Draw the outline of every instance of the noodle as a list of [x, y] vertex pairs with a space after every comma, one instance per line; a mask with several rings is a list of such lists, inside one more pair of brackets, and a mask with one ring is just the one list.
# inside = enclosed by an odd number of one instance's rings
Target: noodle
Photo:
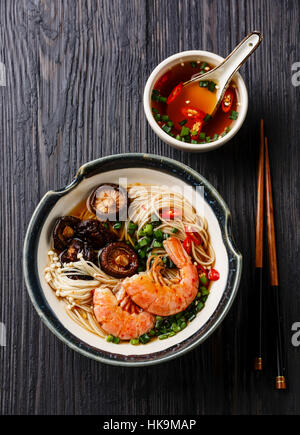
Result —
[[[128, 227], [130, 220], [137, 225], [136, 235], [149, 222], [158, 221], [155, 229], [176, 237], [183, 241], [186, 237], [186, 227], [191, 228], [201, 240], [200, 244], [192, 244], [192, 257], [196, 263], [207, 269], [213, 267], [215, 260], [215, 254], [210, 242], [207, 220], [198, 215], [190, 203], [181, 194], [166, 187], [157, 185], [135, 185], [128, 186], [128, 194], [130, 201], [128, 213], [128, 219], [118, 235], [119, 240], [126, 240], [134, 247], [134, 242], [128, 232]], [[86, 330], [103, 338], [107, 335], [96, 319], [93, 310], [93, 290], [107, 288], [115, 294], [121, 307], [132, 313], [142, 310], [134, 304], [127, 295], [119, 291], [122, 280], [108, 275], [92, 262], [84, 260], [82, 254], [78, 254], [78, 261], [61, 265], [57, 253], [51, 250], [48, 252], [49, 262], [45, 270], [45, 279], [62, 303], [69, 317], [75, 322]], [[152, 280], [161, 285], [171, 285], [178, 282], [178, 269], [165, 269], [162, 259], [166, 254], [164, 248], [154, 248], [148, 258], [146, 272]], [[165, 208], [182, 210], [182, 215], [180, 219], [170, 220], [161, 217], [161, 211]], [[95, 219], [95, 215], [86, 206], [77, 214], [81, 220]], [[90, 278], [90, 280], [77, 278], [81, 276]], [[115, 231], [111, 224], [110, 230]], [[69, 278], [75, 275], [76, 279]], [[156, 272], [161, 270], [162, 274]], [[156, 267], [152, 268], [154, 263]]]

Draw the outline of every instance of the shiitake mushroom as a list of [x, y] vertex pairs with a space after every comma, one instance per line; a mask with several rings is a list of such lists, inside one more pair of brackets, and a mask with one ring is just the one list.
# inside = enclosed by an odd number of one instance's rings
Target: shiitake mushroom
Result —
[[68, 247], [62, 252], [61, 253], [59, 257], [62, 264], [65, 263], [74, 262], [78, 261], [78, 257], [77, 257], [79, 253], [82, 253], [83, 257], [86, 261], [91, 261], [92, 263], [95, 259], [95, 255], [94, 251], [92, 247], [88, 245], [88, 243], [76, 238], [74, 238], [74, 239], [70, 241]]
[[89, 198], [89, 206], [91, 210], [97, 217], [101, 221], [107, 221], [105, 220], [115, 221], [122, 217], [124, 213], [126, 219], [127, 211], [128, 196], [126, 190], [122, 187], [116, 184], [110, 183], [105, 183], [98, 186], [91, 194]]
[[100, 255], [100, 263], [102, 270], [111, 276], [118, 278], [123, 278], [131, 276], [135, 274], [138, 268], [138, 257], [134, 250], [124, 242], [113, 242], [104, 247]]
[[76, 233], [77, 228], [80, 222], [81, 222], [79, 218], [72, 216], [63, 216], [56, 220], [53, 232], [54, 248], [59, 251], [63, 251], [67, 246], [69, 241], [73, 239]]
[[104, 228], [102, 223], [95, 219], [84, 220], [84, 221], [80, 222], [77, 228], [76, 233], [80, 239], [88, 241], [91, 246], [95, 249], [101, 249], [105, 245], [110, 242], [115, 240], [115, 235], [108, 230]]

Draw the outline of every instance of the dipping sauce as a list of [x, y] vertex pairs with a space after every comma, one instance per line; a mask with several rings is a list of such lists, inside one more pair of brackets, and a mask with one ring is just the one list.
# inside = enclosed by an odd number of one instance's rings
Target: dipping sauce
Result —
[[224, 136], [230, 131], [233, 122], [238, 119], [236, 85], [232, 82], [227, 90], [222, 102], [217, 111], [213, 117], [211, 115], [217, 99], [217, 88], [218, 84], [211, 81], [197, 81], [186, 86], [181, 86], [184, 82], [189, 80], [194, 74], [202, 73], [203, 74], [214, 68], [214, 66], [200, 60], [196, 60], [177, 64], [164, 74], [155, 84], [152, 94], [152, 109], [153, 115], [158, 124], [166, 133], [180, 141], [195, 144], [202, 144], [215, 141]]

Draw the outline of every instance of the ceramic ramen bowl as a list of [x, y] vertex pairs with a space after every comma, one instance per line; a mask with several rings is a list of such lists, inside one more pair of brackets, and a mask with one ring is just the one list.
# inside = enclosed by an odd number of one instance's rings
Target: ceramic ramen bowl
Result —
[[[56, 336], [73, 349], [86, 356], [102, 362], [115, 365], [132, 366], [150, 365], [169, 360], [184, 354], [201, 343], [221, 324], [231, 305], [237, 292], [241, 275], [242, 259], [234, 244], [231, 231], [231, 217], [228, 208], [216, 190], [199, 174], [185, 165], [167, 158], [148, 154], [124, 154], [101, 158], [83, 165], [79, 170], [73, 182], [61, 190], [48, 192], [39, 203], [30, 221], [25, 240], [23, 264], [26, 283], [32, 303], [43, 321]], [[188, 192], [195, 192], [200, 185], [203, 193], [197, 200], [197, 211], [206, 217], [212, 245], [216, 254], [215, 268], [220, 272], [220, 280], [212, 283], [210, 294], [204, 308], [186, 328], [174, 336], [164, 340], [155, 340], [144, 345], [134, 346], [129, 343], [113, 344], [85, 330], [68, 317], [62, 304], [44, 279], [44, 270], [48, 262], [47, 253], [51, 245], [51, 235], [55, 218], [65, 215], [77, 204], [86, 197], [91, 190], [101, 183], [107, 182], [118, 183], [120, 178], [128, 178], [128, 183], [152, 183], [166, 185], [171, 187], [175, 185], [183, 189], [188, 187]]]
[[205, 152], [214, 150], [222, 146], [233, 138], [237, 133], [243, 124], [248, 110], [248, 93], [244, 81], [239, 73], [234, 74], [232, 81], [236, 88], [236, 93], [238, 112], [238, 117], [230, 126], [231, 130], [223, 137], [209, 143], [199, 144], [195, 144], [184, 142], [172, 137], [161, 128], [156, 121], [152, 109], [152, 94], [154, 87], [158, 80], [162, 77], [176, 65], [181, 63], [199, 61], [204, 62], [216, 66], [222, 62], [224, 58], [216, 54], [210, 52], [198, 50], [188, 51], [180, 52], [167, 58], [155, 68], [149, 77], [145, 85], [143, 101], [145, 114], [148, 121], [154, 132], [165, 142], [174, 147], [185, 151], [194, 152]]

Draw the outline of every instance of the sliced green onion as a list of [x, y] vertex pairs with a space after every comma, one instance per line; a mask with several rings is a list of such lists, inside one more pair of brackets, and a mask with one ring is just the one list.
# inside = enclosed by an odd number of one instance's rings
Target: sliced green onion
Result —
[[142, 259], [144, 259], [146, 257], [146, 253], [144, 249], [138, 249], [137, 254], [138, 252], [138, 256]]
[[155, 230], [154, 233], [154, 238], [158, 240], [162, 240], [163, 238], [163, 232], [159, 229], [157, 230]]
[[159, 112], [158, 109], [154, 108], [152, 108], [152, 112], [156, 114], [160, 113]]
[[187, 326], [186, 322], [181, 322], [179, 325], [181, 330], [182, 330]]
[[138, 241], [138, 244], [140, 248], [145, 247], [149, 245], [150, 245], [151, 240], [147, 237], [144, 237]]
[[172, 127], [169, 127], [169, 126], [165, 124], [165, 126], [164, 124], [162, 128], [166, 133], [170, 133], [172, 129]]
[[114, 336], [113, 335], [109, 335], [106, 337], [106, 341], [109, 342], [113, 342], [114, 338]]
[[159, 113], [155, 115], [155, 119], [156, 121], [160, 121], [161, 120], [161, 116]]
[[216, 134], [214, 135], [212, 140], [214, 141], [218, 140], [219, 136], [220, 135]]
[[206, 136], [206, 133], [202, 132], [199, 134], [199, 139], [204, 140], [205, 140]]
[[138, 225], [131, 221], [130, 221], [128, 225], [128, 233], [131, 235], [135, 232], [138, 227]]
[[208, 65], [207, 62], [203, 62], [200, 67], [202, 71], [203, 70], [204, 70], [207, 65]]
[[180, 135], [177, 134], [175, 138], [178, 140], [182, 140], [181, 139]]
[[113, 337], [113, 343], [118, 344], [120, 343], [120, 338], [118, 337]]
[[196, 312], [200, 312], [203, 308], [204, 307], [204, 303], [200, 301], [199, 301], [195, 309], [196, 309]]
[[187, 127], [183, 126], [181, 132], [180, 131], [180, 136], [183, 137], [189, 135], [190, 131], [191, 130]]
[[114, 229], [119, 230], [121, 229], [122, 225], [122, 223], [120, 222], [116, 222], [113, 226]]
[[148, 334], [143, 334], [143, 335], [139, 337], [139, 341], [143, 344], [145, 344], [149, 342], [150, 340], [150, 338]]
[[237, 120], [238, 118], [239, 113], [235, 111], [232, 111], [230, 116], [229, 119], [233, 120]]
[[169, 127], [173, 127], [174, 125], [175, 124], [171, 121], [168, 121], [167, 124]]
[[187, 119], [185, 119], [181, 121], [178, 123], [182, 126], [183, 126], [187, 123]]
[[205, 122], [211, 121], [209, 120], [213, 117], [211, 115], [207, 114], [206, 115], [204, 119], [204, 123]]
[[216, 83], [215, 83], [211, 81], [210, 83], [209, 81], [208, 89], [210, 92], [214, 92], [215, 91]]
[[206, 285], [208, 281], [206, 276], [204, 273], [200, 275], [200, 279], [201, 285], [202, 283], [204, 287]]
[[135, 345], [139, 345], [139, 339], [131, 339], [130, 342], [130, 344]]
[[167, 115], [162, 115], [161, 119], [162, 117], [162, 121], [166, 122], [169, 121], [169, 116]]
[[202, 87], [208, 87], [210, 82], [206, 80], [201, 80], [203, 81], [199, 81], [199, 86]]
[[146, 224], [144, 227], [144, 234], [147, 236], [151, 236], [153, 233], [153, 228], [151, 224]]
[[167, 98], [162, 96], [159, 96], [159, 101], [165, 103], [167, 102]]
[[204, 295], [208, 295], [209, 294], [209, 290], [205, 287], [203, 286], [201, 287], [200, 288], [201, 293], [204, 297]]
[[153, 240], [152, 245], [153, 248], [162, 248], [163, 246], [162, 242], [161, 242], [157, 240]]
[[197, 62], [193, 61], [191, 62], [190, 63], [190, 64], [192, 68], [196, 68], [197, 66]]
[[191, 140], [191, 143], [194, 144], [198, 144], [197, 140]]
[[176, 234], [177, 232], [178, 234], [178, 230], [175, 226], [172, 230], [172, 233]]
[[173, 322], [175, 323], [172, 323], [171, 327], [174, 332], [178, 332], [180, 331], [180, 327], [177, 323]]
[[159, 335], [158, 338], [161, 340], [167, 339], [168, 338], [168, 334], [161, 334], [163, 335]]

